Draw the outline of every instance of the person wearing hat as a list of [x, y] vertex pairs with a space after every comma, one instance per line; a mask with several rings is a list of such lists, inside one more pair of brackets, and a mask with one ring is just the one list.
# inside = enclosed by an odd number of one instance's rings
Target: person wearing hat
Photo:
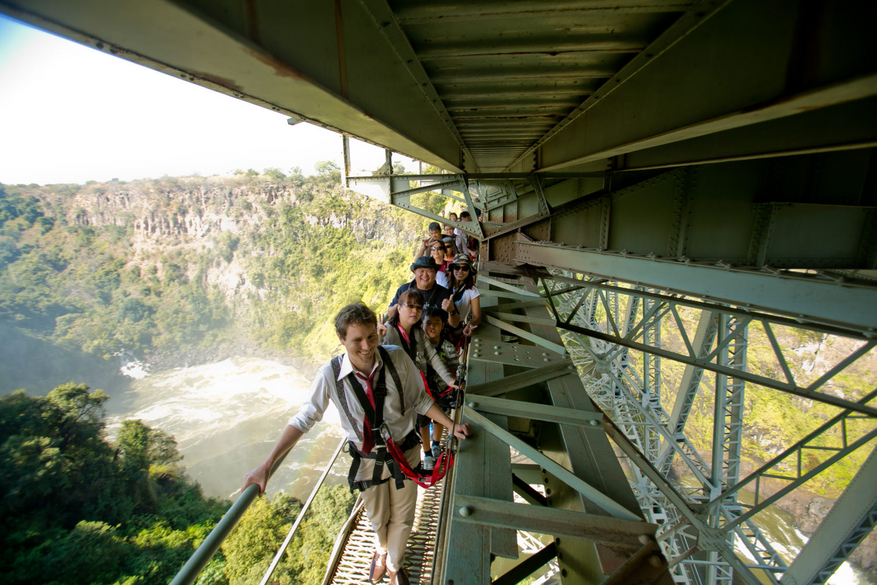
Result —
[[467, 254], [458, 254], [451, 263], [448, 281], [453, 303], [457, 311], [467, 322], [463, 332], [467, 337], [471, 335], [474, 329], [478, 327], [482, 318], [480, 306], [480, 293], [473, 283], [476, 271], [471, 259]]
[[455, 238], [451, 235], [445, 235], [442, 239], [445, 246], [445, 256], [444, 260], [448, 263], [450, 263], [456, 255]]
[[388, 314], [392, 316], [396, 311], [400, 295], [410, 289], [420, 290], [424, 297], [424, 309], [435, 306], [444, 310], [448, 313], [448, 322], [451, 327], [459, 327], [461, 316], [451, 300], [451, 292], [446, 288], [436, 283], [436, 276], [439, 266], [431, 256], [419, 257], [411, 266], [411, 270], [414, 274], [414, 280], [400, 286], [388, 307]]
[[415, 257], [415, 259], [425, 256], [430, 256], [430, 246], [442, 239], [442, 232], [440, 224], [436, 222], [431, 222], [428, 227], [429, 233], [429, 237], [423, 240], [419, 249]]

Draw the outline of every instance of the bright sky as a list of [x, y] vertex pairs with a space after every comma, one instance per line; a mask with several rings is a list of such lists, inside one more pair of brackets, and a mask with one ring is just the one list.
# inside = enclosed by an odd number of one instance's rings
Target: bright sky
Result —
[[[0, 183], [19, 184], [83, 183], [90, 180], [157, 178], [163, 176], [231, 174], [235, 170], [277, 168], [286, 173], [295, 166], [310, 175], [316, 162], [331, 160], [341, 165], [341, 136], [309, 124], [287, 125], [287, 117], [44, 32], [0, 15]], [[360, 143], [352, 148], [354, 166], [377, 169], [384, 161], [381, 149]]]

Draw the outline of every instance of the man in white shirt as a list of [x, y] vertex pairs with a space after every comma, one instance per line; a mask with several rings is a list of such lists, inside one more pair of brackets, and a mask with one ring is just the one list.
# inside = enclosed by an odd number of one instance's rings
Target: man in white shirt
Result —
[[[310, 397], [291, 420], [266, 460], [247, 474], [244, 485], [257, 484], [263, 494], [272, 466], [322, 417], [331, 400], [341, 412], [341, 424], [356, 449], [365, 455], [370, 455], [374, 438], [363, 407], [352, 384], [355, 379], [369, 399], [374, 402], [373, 392], [382, 383], [386, 385], [386, 396], [383, 407], [383, 421], [390, 436], [397, 445], [407, 445], [409, 436], [415, 432], [416, 414], [422, 414], [445, 426], [459, 439], [466, 439], [470, 433], [469, 424], [457, 425], [424, 392], [422, 379], [416, 367], [400, 347], [390, 346], [384, 348], [394, 368], [386, 366], [378, 349], [377, 319], [374, 312], [364, 305], [348, 305], [339, 312], [335, 323], [337, 335], [347, 351], [333, 366], [332, 360], [322, 367], [314, 380]], [[407, 585], [409, 581], [402, 565], [407, 541], [413, 524], [418, 486], [407, 480], [400, 489], [385, 468], [380, 482], [368, 487], [362, 492], [364, 507], [375, 533], [376, 551], [372, 560], [370, 581], [377, 583], [385, 571], [389, 574], [391, 585]], [[357, 482], [369, 482], [373, 477], [374, 459], [363, 458], [355, 478]], [[411, 467], [416, 467], [420, 459], [420, 446], [415, 437], [414, 445], [405, 451], [405, 457]]]

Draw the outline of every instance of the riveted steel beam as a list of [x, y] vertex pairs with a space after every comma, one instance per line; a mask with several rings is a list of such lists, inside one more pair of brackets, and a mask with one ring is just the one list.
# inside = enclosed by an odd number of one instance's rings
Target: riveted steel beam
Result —
[[[649, 48], [638, 56], [646, 62], [635, 69], [633, 76], [622, 77], [624, 70], [597, 90], [575, 113], [579, 116], [543, 140], [538, 152], [539, 170], [550, 170], [650, 149], [691, 139], [806, 113], [875, 95], [875, 68], [853, 50], [844, 55], [841, 45], [818, 44], [817, 38], [848, 38], [850, 47], [867, 43], [869, 33], [859, 19], [875, 14], [873, 7], [859, 6], [860, 12], [850, 11], [840, 5], [801, 5], [795, 2], [766, 3], [749, 0], [737, 0], [712, 11], [694, 7], [686, 16], [691, 18], [704, 11], [711, 17], [698, 26], [680, 27], [686, 33], [656, 57]], [[852, 127], [854, 118], [846, 117], [843, 127]], [[826, 140], [818, 135], [811, 136], [823, 147]], [[749, 150], [759, 152], [757, 143], [750, 143]], [[813, 58], [819, 59], [820, 68], [812, 67]], [[812, 145], [798, 142], [798, 148]], [[588, 116], [578, 114], [584, 108]], [[745, 28], [749, 34], [738, 34]]]
[[576, 109], [535, 143], [505, 169], [509, 170], [548, 141], [560, 134], [594, 106], [620, 88], [639, 72], [659, 59], [671, 48], [706, 22], [727, 4], [729, 0], [716, 0], [718, 1], [703, 2], [686, 13], [639, 54], [635, 57]]
[[[547, 165], [541, 168], [550, 171], [662, 146], [757, 124], [764, 123], [799, 114], [871, 97], [877, 94], [877, 74], [863, 76], [765, 104], [758, 108], [749, 108], [684, 126], [603, 149], [559, 163]], [[824, 125], [816, 125], [807, 137], [809, 150], [825, 151], [828, 144], [848, 144], [851, 138], [837, 136], [836, 130], [826, 144]], [[760, 134], [744, 141], [749, 150], [736, 154], [726, 153], [712, 158], [735, 160], [762, 157], [760, 156], [745, 156], [755, 148], [755, 152], [771, 152], [771, 147], [759, 146], [762, 142]], [[874, 142], [873, 132], [855, 132], [853, 140], [864, 147]], [[683, 155], [674, 160], [665, 160], [664, 164], [695, 164], [703, 161], [698, 158], [692, 160]], [[795, 129], [782, 133], [787, 140], [772, 148], [781, 152], [783, 145], [789, 145], [788, 137]], [[778, 137], [777, 128], [764, 128], [765, 137]], [[873, 105], [863, 105], [862, 114], [873, 112]], [[849, 119], [857, 116], [841, 111], [841, 119]], [[693, 150], [682, 151], [691, 156], [698, 152], [697, 146], [693, 145]], [[796, 125], [804, 122], [796, 120]]]
[[703, 265], [596, 251], [540, 242], [517, 242], [517, 260], [521, 263], [572, 270], [594, 276], [623, 281], [735, 305], [756, 308], [792, 317], [805, 322], [810, 321], [862, 331], [866, 336], [873, 336], [877, 330], [877, 313], [871, 309], [877, 305], [877, 288], [862, 286], [842, 286], [806, 274], [794, 273], [771, 274], [749, 270]]
[[496, 396], [524, 388], [562, 376], [568, 375], [575, 368], [570, 365], [565, 368], [560, 367], [556, 364], [549, 365], [504, 377], [499, 379], [468, 386], [467, 390], [470, 395], [485, 396]]
[[636, 550], [643, 546], [639, 540], [640, 535], [654, 536], [656, 525], [639, 520], [614, 518], [606, 516], [554, 509], [544, 506], [535, 506], [528, 504], [519, 504], [479, 497], [459, 495], [455, 499], [455, 517], [461, 522], [505, 528], [514, 528], [538, 533], [587, 539], [600, 544], [606, 544], [623, 549]]
[[638, 516], [617, 503], [609, 496], [596, 489], [528, 444], [501, 428], [484, 416], [467, 406], [464, 410], [465, 417], [485, 431], [498, 438], [559, 478], [565, 483], [604, 510], [611, 516], [616, 518], [637, 521], [641, 520]]

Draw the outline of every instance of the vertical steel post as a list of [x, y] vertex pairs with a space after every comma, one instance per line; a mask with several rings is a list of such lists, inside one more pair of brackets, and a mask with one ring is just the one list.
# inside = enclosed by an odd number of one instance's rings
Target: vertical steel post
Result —
[[346, 135], [342, 135], [343, 164], [342, 181], [342, 187], [346, 189], [348, 188], [348, 177], [351, 171], [351, 166], [349, 144], [349, 137]]

